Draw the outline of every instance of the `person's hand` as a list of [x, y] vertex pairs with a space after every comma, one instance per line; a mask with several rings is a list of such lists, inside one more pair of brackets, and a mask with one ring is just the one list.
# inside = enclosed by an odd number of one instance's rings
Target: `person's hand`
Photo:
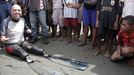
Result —
[[116, 60], [117, 59], [121, 59], [121, 54], [117, 54]]
[[31, 33], [33, 32], [29, 29], [27, 29], [26, 33], [30, 34]]
[[115, 60], [117, 60], [121, 59], [121, 55], [117, 50], [117, 54], [116, 52], [114, 56], [115, 58]]
[[117, 51], [119, 50], [114, 50], [116, 51], [112, 54], [111, 58], [113, 61], [117, 61], [121, 59], [121, 54]]
[[113, 28], [115, 30], [119, 29], [118, 28], [118, 22], [115, 22]]
[[67, 7], [69, 8], [73, 8], [73, 3], [67, 3]]
[[5, 36], [3, 36], [2, 35], [1, 40], [3, 43], [9, 40], [10, 39]]

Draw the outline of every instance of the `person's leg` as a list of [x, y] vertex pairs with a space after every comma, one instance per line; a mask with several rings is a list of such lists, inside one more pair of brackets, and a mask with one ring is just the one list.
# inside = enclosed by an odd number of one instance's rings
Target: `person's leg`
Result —
[[111, 53], [111, 49], [113, 42], [113, 30], [109, 29], [107, 31], [106, 37], [107, 35], [106, 40], [107, 38], [106, 43], [106, 50], [105, 48], [106, 52], [106, 54], [105, 52], [104, 57], [110, 57]]
[[32, 32], [31, 36], [32, 38], [30, 41], [30, 43], [35, 43], [37, 41], [38, 35], [38, 29], [36, 25], [37, 25], [37, 12], [29, 12], [30, 21]]
[[59, 20], [58, 22], [59, 18], [58, 9], [54, 9], [53, 12], [52, 19], [53, 17], [53, 25], [54, 29], [53, 27], [54, 35], [54, 42], [57, 38], [57, 34], [56, 36], [57, 32], [57, 25], [59, 24]]
[[7, 45], [6, 50], [8, 53], [16, 56], [19, 56], [21, 59], [26, 60], [26, 56], [28, 56], [28, 54], [24, 49], [19, 46], [20, 45], [14, 44], [16, 45]]
[[67, 39], [69, 45], [72, 41], [72, 26], [68, 25], [67, 28]]
[[96, 37], [97, 30], [96, 25], [96, 10], [94, 9], [92, 10], [91, 11], [91, 23], [92, 27], [91, 25], [92, 29], [92, 38], [91, 47], [94, 48], [95, 47]]
[[[118, 53], [118, 51], [116, 49], [115, 52], [112, 54], [111, 59], [113, 62], [116, 62], [120, 60], [124, 58], [122, 57], [128, 58], [126, 59], [131, 58], [133, 59], [134, 53], [134, 48], [130, 46], [123, 46], [125, 47], [121, 47], [121, 53]], [[131, 61], [131, 60], [130, 59], [130, 61]], [[128, 60], [128, 62], [129, 62], [129, 61]], [[133, 61], [132, 62], [133, 64]]]
[[[2, 22], [7, 16], [6, 3], [0, 3], [0, 32], [1, 30], [2, 25], [1, 24]], [[4, 47], [3, 46], [3, 44], [0, 40], [0, 48]]]
[[43, 42], [44, 44], [48, 44], [49, 43], [48, 38], [48, 31], [46, 21], [46, 11], [44, 10], [40, 10], [38, 13], [39, 18], [39, 22], [40, 22], [42, 26], [41, 30], [42, 28], [41, 32], [43, 33], [41, 33], [43, 36]]
[[[30, 21], [29, 12], [29, 8], [27, 8], [27, 10], [25, 11], [27, 11], [25, 15], [23, 15], [23, 17], [25, 20], [27, 26], [31, 29]], [[25, 32], [24, 35], [25, 40], [31, 40], [29, 39], [33, 37], [29, 34]]]
[[75, 42], [77, 38], [76, 33], [77, 35], [77, 29], [78, 31], [77, 27], [78, 23], [77, 22], [77, 18], [72, 18], [71, 21], [72, 30], [71, 35], [73, 32], [73, 38]]
[[77, 46], [83, 46], [87, 44], [87, 38], [89, 29], [89, 25], [91, 20], [89, 9], [88, 11], [87, 9], [83, 7], [82, 13], [83, 17], [83, 24], [84, 22], [83, 27], [83, 34], [84, 32], [83, 36], [82, 43]]
[[76, 37], [78, 41], [79, 41], [81, 29], [81, 22], [78, 22], [77, 28], [77, 32]]
[[21, 44], [22, 48], [26, 50], [31, 53], [33, 53], [39, 55], [43, 55], [45, 53], [44, 49], [41, 48], [37, 46], [31, 44], [25, 41], [26, 42], [24, 42]]
[[64, 21], [64, 25], [63, 29], [65, 33], [64, 34], [63, 39], [62, 37], [61, 41], [67, 39], [68, 41], [68, 28], [70, 23], [68, 19], [69, 18], [64, 18], [63, 23]]
[[52, 26], [54, 27], [54, 31], [53, 29], [54, 35], [54, 40], [53, 38], [54, 42], [57, 38], [57, 25]]
[[102, 51], [101, 50], [101, 36], [98, 35], [96, 39], [96, 43], [98, 43], [96, 45], [97, 49], [95, 53], [94, 54], [95, 56], [99, 55]]
[[8, 13], [7, 3], [5, 2], [1, 2], [0, 5], [0, 26], [2, 22], [9, 14]]
[[82, 42], [77, 46], [83, 46], [87, 44], [87, 40], [89, 28], [87, 25], [84, 25], [83, 28], [83, 35]]
[[65, 26], [61, 27], [60, 26], [61, 33], [61, 37], [60, 41], [63, 41], [67, 35], [67, 27]]
[[64, 30], [63, 17], [63, 10], [61, 9], [59, 9], [57, 15], [58, 13], [58, 19], [59, 17], [58, 21], [60, 30], [59, 33], [60, 36], [63, 37], [65, 33]]
[[101, 45], [101, 41], [102, 37], [104, 34], [104, 29], [101, 25], [100, 23], [100, 25], [97, 32], [96, 39], [96, 43], [97, 47], [96, 45], [97, 49], [97, 50], [94, 55], [96, 56], [100, 54], [101, 53], [102, 53]]
[[104, 57], [108, 57], [106, 58], [110, 57], [111, 53], [111, 49], [113, 41], [113, 39], [108, 39], [108, 43], [106, 51], [104, 55]]

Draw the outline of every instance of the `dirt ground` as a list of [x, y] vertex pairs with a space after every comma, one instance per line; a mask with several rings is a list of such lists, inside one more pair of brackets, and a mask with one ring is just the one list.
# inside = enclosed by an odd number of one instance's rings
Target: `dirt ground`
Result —
[[93, 54], [94, 54], [95, 50], [89, 48], [87, 44], [87, 46], [79, 47], [74, 43], [68, 45], [65, 41], [61, 41], [58, 39], [55, 41], [54, 42], [51, 38], [50, 40], [50, 44], [46, 45], [41, 44], [41, 42], [40, 41], [35, 44], [36, 45], [37, 45], [44, 48], [46, 51], [46, 53], [54, 55], [61, 55], [68, 58], [79, 59], [77, 60], [83, 61], [89, 63], [89, 67], [84, 71], [82, 71], [71, 68], [58, 64], [55, 63], [48, 60], [43, 57], [32, 54], [30, 54], [31, 58], [35, 60], [35, 62], [31, 64], [29, 64], [24, 61], [23, 61], [16, 57], [10, 55], [6, 53], [7, 52], [3, 49], [4, 50], [0, 50], [0, 75], [134, 75], [134, 67], [132, 67], [128, 65], [125, 63], [112, 63], [108, 58], [104, 58], [102, 53], [101, 55], [95, 57]]

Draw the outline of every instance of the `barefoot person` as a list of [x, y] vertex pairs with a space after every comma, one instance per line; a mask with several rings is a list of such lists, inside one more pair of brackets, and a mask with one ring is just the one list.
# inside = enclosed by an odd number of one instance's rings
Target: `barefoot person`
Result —
[[123, 57], [132, 58], [131, 62], [132, 61], [131, 63], [134, 65], [134, 16], [127, 16], [123, 18], [123, 20], [120, 31], [118, 35], [117, 44], [117, 48], [111, 57], [111, 60], [114, 61], [118, 61], [122, 59]]
[[117, 26], [118, 22], [119, 12], [118, 13], [119, 7], [119, 0], [98, 0], [97, 5], [97, 10], [96, 25], [97, 29], [98, 27], [97, 33], [97, 37], [96, 41], [97, 45], [97, 50], [95, 54], [96, 55], [100, 54], [102, 51], [101, 47], [102, 47], [101, 43], [101, 39], [104, 38], [105, 38], [106, 45], [105, 49], [106, 51], [104, 55], [106, 57], [110, 57], [110, 54], [113, 41], [113, 31], [116, 26]]

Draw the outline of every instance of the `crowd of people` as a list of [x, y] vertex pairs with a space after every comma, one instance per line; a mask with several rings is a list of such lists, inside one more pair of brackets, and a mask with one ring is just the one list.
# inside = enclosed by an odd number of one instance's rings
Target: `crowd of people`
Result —
[[[42, 40], [43, 40], [42, 43], [47, 44], [49, 44], [49, 37], [48, 33], [50, 29], [52, 29], [52, 33], [53, 41], [57, 40], [59, 37], [61, 41], [67, 41], [67, 45], [73, 42], [78, 42], [78, 46], [82, 47], [83, 46], [88, 44], [88, 39], [90, 39], [91, 43], [89, 44], [90, 48], [96, 49], [96, 52], [93, 54], [96, 56], [102, 53], [104, 53], [104, 57], [110, 58], [112, 61], [116, 62], [125, 58], [131, 58], [131, 62], [134, 66], [134, 9], [134, 1], [132, 0], [37, 0], [0, 0], [0, 30], [1, 42], [6, 45], [6, 49], [8, 53], [20, 56], [22, 59], [26, 59], [27, 60], [28, 55], [26, 51], [35, 53], [41, 55], [43, 55], [44, 51], [43, 49], [36, 47], [35, 48], [32, 44], [38, 41], [38, 37], [41, 36]], [[82, 24], [83, 26], [83, 35], [81, 40], [81, 37], [80, 32], [82, 28]], [[59, 25], [59, 32], [57, 32], [57, 28]], [[26, 38], [26, 37], [30, 38], [26, 41], [25, 43]], [[90, 28], [90, 35], [88, 35], [89, 31]], [[113, 51], [113, 46], [116, 46]], [[59, 33], [59, 35], [56, 34]], [[23, 35], [26, 34], [25, 36]], [[104, 48], [102, 47], [105, 46]]]

